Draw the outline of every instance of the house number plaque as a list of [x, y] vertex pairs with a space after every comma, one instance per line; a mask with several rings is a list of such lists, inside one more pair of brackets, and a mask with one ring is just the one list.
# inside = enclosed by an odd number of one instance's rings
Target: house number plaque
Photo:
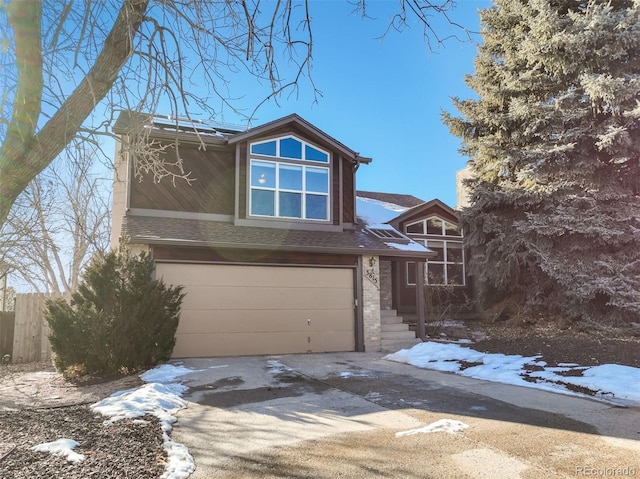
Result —
[[364, 269], [364, 276], [379, 289], [379, 271], [377, 265], [377, 261], [375, 257], [371, 256], [368, 260], [366, 265]]

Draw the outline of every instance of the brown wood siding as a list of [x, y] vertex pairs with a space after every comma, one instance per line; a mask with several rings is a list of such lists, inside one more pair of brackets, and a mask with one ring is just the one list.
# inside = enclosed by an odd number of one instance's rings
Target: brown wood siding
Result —
[[337, 154], [332, 154], [332, 193], [331, 191], [332, 199], [332, 210], [333, 224], [338, 225], [341, 223], [342, 213], [340, 209], [341, 184], [340, 179], [340, 158]]
[[[183, 171], [191, 173], [190, 177], [194, 179], [190, 185], [183, 179], [176, 179], [175, 186], [169, 177], [164, 178], [158, 183], [154, 183], [152, 174], [144, 175], [142, 181], [134, 180], [131, 185], [130, 207], [138, 208], [229, 215], [234, 211], [235, 163], [232, 149], [209, 148], [205, 151], [200, 150], [195, 146], [180, 146], [179, 154], [183, 161]], [[172, 148], [167, 151], [167, 161], [175, 161], [176, 150]], [[178, 167], [173, 169], [178, 174]]]
[[334, 255], [293, 252], [267, 251], [240, 249], [216, 249], [197, 247], [193, 248], [187, 247], [154, 246], [152, 250], [154, 259], [158, 260], [179, 261], [232, 263], [302, 265], [357, 267], [357, 255]]
[[347, 160], [343, 160], [342, 165], [343, 187], [343, 221], [347, 223], [356, 223], [355, 212], [355, 206], [354, 202], [355, 198], [355, 187], [354, 168], [352, 163]]

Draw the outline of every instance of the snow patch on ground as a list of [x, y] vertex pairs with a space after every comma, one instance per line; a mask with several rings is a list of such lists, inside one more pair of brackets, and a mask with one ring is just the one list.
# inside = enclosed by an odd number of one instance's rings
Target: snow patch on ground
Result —
[[82, 454], [77, 453], [72, 450], [79, 444], [74, 440], [66, 438], [62, 438], [52, 442], [44, 443], [33, 446], [31, 449], [38, 452], [46, 452], [59, 457], [65, 457], [70, 462], [82, 462], [87, 458]]
[[345, 371], [338, 373], [338, 377], [345, 379], [352, 378], [373, 378], [377, 377], [375, 373], [365, 370], [360, 371]]
[[640, 369], [621, 365], [611, 364], [589, 367], [583, 367], [572, 364], [563, 364], [559, 367], [548, 367], [545, 362], [539, 360], [540, 356], [525, 357], [518, 355], [511, 355], [482, 353], [457, 344], [430, 342], [425, 342], [408, 349], [404, 349], [383, 358], [387, 360], [410, 364], [422, 368], [454, 373], [473, 378], [585, 397], [590, 397], [623, 406], [640, 406]]
[[420, 428], [400, 432], [396, 433], [396, 437], [400, 437], [425, 433], [446, 432], [452, 434], [463, 430], [469, 427], [468, 425], [460, 421], [449, 419], [441, 419], [430, 424]]
[[140, 378], [147, 383], [152, 383], [156, 382], [161, 383], [172, 383], [176, 378], [190, 373], [195, 371], [182, 366], [169, 364], [163, 364], [152, 369], [140, 375]]
[[181, 409], [187, 407], [187, 403], [181, 397], [188, 388], [181, 384], [174, 382], [176, 378], [193, 372], [193, 370], [180, 366], [165, 364], [143, 373], [140, 377], [146, 384], [138, 388], [118, 392], [90, 406], [92, 410], [108, 417], [107, 424], [126, 418], [130, 419], [142, 417], [148, 414], [154, 415], [160, 419], [163, 432], [164, 447], [168, 456], [168, 461], [162, 479], [187, 479], [195, 469], [195, 464], [192, 456], [184, 445], [172, 441], [169, 435], [177, 419], [174, 415]]
[[267, 360], [267, 369], [270, 374], [276, 375], [280, 375], [286, 373], [290, 373], [294, 370], [277, 360]]

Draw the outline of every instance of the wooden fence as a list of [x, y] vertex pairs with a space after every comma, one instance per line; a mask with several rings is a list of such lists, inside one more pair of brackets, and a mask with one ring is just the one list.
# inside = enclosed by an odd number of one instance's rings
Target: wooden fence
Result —
[[51, 358], [51, 347], [48, 339], [49, 329], [43, 314], [44, 307], [47, 300], [66, 296], [58, 294], [32, 293], [30, 294], [17, 294], [15, 300], [15, 321], [13, 341], [12, 363], [20, 363], [46, 361]]
[[12, 355], [13, 349], [14, 328], [15, 318], [14, 312], [0, 312], [0, 360], [1, 362], [6, 355]]

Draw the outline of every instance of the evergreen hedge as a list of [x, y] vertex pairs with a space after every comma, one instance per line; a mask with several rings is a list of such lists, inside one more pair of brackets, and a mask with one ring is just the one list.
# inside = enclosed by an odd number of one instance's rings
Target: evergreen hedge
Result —
[[175, 334], [178, 324], [181, 304], [184, 297], [181, 286], [168, 287], [160, 280], [153, 279], [154, 264], [149, 254], [144, 252], [133, 256], [125, 248], [94, 257], [84, 273], [78, 289], [72, 296], [71, 305], [62, 299], [48, 301], [45, 310], [45, 316], [50, 328], [49, 338], [54, 356], [54, 364], [58, 370], [64, 372], [73, 369], [90, 375], [106, 375], [149, 367], [170, 358], [175, 342]]

